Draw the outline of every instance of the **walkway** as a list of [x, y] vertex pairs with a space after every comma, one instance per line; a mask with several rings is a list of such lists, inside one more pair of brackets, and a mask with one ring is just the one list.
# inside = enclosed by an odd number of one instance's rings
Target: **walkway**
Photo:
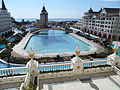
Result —
[[[69, 28], [71, 29], [75, 29], [73, 30], [79, 31], [84, 33], [84, 32], [78, 29], [71, 27]], [[90, 36], [97, 38], [100, 38], [94, 35], [90, 34]], [[87, 32], [86, 34], [88, 34]]]

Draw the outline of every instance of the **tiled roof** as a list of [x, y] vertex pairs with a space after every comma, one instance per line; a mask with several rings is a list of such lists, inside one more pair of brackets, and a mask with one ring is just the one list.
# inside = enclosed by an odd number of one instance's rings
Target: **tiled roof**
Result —
[[112, 13], [119, 13], [120, 9], [120, 8], [103, 8], [107, 11], [105, 12]]

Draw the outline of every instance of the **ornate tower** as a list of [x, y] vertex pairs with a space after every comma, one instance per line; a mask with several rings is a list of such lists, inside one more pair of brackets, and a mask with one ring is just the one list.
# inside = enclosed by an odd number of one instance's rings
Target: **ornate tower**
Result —
[[44, 28], [48, 27], [48, 14], [45, 8], [45, 6], [43, 6], [40, 16], [40, 20]]
[[7, 10], [5, 5], [4, 0], [2, 0], [2, 10]]

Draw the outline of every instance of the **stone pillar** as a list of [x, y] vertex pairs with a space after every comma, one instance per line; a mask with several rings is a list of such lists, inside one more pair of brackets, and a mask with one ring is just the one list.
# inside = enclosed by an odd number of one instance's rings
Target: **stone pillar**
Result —
[[81, 59], [77, 56], [71, 59], [73, 67], [74, 74], [83, 74], [83, 63]]
[[116, 53], [118, 52], [118, 45], [115, 45], [113, 49], [114, 50], [114, 54], [112, 54], [108, 56], [108, 60], [111, 60], [111, 64], [112, 66], [116, 66], [120, 68], [120, 55], [119, 57]]
[[[34, 90], [40, 90], [39, 89], [39, 76], [38, 65], [39, 65], [37, 61], [35, 60], [33, 60], [34, 54], [32, 50], [32, 47], [29, 54], [29, 57], [32, 59], [28, 62], [27, 63], [26, 68], [28, 69], [28, 73], [26, 75], [24, 83], [21, 84], [20, 90], [23, 90], [23, 88], [27, 89], [31, 89], [30, 86], [32, 86], [32, 90], [34, 87]], [[37, 89], [35, 89], [35, 88], [36, 88]]]

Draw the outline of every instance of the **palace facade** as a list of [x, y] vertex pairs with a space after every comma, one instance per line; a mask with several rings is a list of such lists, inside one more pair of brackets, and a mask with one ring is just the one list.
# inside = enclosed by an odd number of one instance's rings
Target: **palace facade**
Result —
[[111, 39], [120, 40], [120, 8], [103, 8], [102, 10], [102, 7], [99, 11], [95, 12], [97, 11], [93, 11], [93, 9], [91, 8], [87, 11], [89, 12], [84, 13], [83, 19], [82, 19], [83, 21], [82, 28], [85, 32], [90, 33], [96, 35], [100, 37], [107, 38]]

